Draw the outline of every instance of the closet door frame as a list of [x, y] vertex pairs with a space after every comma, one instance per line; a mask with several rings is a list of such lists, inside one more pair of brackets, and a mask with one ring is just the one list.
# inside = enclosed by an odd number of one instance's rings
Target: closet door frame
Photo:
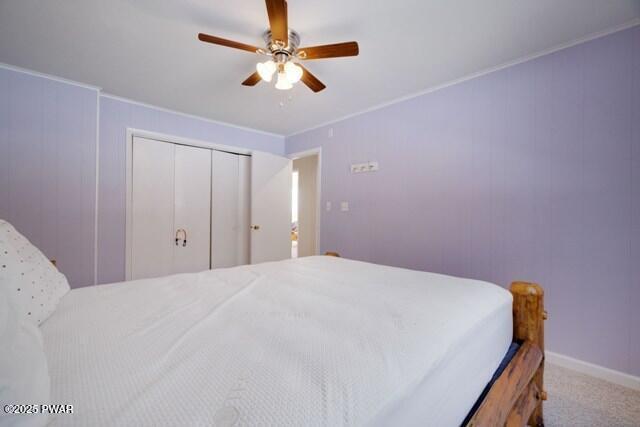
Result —
[[190, 146], [212, 150], [222, 151], [241, 155], [250, 156], [253, 150], [221, 144], [213, 143], [154, 132], [133, 128], [127, 128], [126, 133], [126, 178], [125, 229], [125, 280], [131, 280], [132, 274], [132, 241], [133, 219], [132, 199], [133, 193], [132, 183], [133, 181], [133, 145], [134, 137], [144, 138], [173, 144]]

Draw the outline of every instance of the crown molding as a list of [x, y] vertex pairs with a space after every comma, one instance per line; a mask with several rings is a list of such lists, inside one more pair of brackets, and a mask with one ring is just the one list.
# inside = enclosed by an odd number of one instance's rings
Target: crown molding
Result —
[[0, 68], [21, 73], [54, 81], [87, 89], [93, 90], [98, 92], [102, 91], [100, 87], [79, 82], [44, 73], [0, 62]]
[[203, 121], [214, 124], [246, 131], [256, 133], [263, 134], [269, 136], [281, 138], [286, 136], [282, 134], [278, 134], [262, 130], [220, 121], [201, 116], [186, 113], [146, 103], [133, 100], [104, 92], [100, 92], [100, 97], [128, 103], [156, 110], [189, 118]]
[[300, 130], [286, 135], [286, 138], [292, 137], [355, 117], [371, 112], [379, 110], [427, 94], [470, 80], [501, 70], [520, 64], [581, 44], [618, 32], [640, 25], [640, 18], [634, 18], [634, 19], [620, 25], [605, 30], [590, 34], [566, 43], [561, 44], [502, 64], [497, 66], [488, 68], [442, 84], [438, 85], [375, 105], [366, 109], [353, 113]]
[[284, 134], [278, 134], [258, 129], [251, 128], [212, 119], [165, 108], [106, 93], [99, 87], [52, 75], [0, 62], [0, 68], [54, 81], [95, 91], [97, 92], [100, 98], [108, 98], [165, 112], [218, 125], [279, 138], [284, 138]]

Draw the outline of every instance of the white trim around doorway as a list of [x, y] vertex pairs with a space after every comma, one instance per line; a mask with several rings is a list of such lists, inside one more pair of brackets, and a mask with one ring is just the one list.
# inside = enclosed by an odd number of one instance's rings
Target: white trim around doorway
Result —
[[315, 251], [316, 255], [320, 255], [321, 241], [320, 243], [321, 234], [320, 232], [322, 211], [321, 207], [322, 169], [322, 147], [317, 147], [311, 149], [289, 154], [287, 157], [292, 160], [298, 159], [314, 155], [318, 155], [317, 173], [316, 186], [317, 184], [316, 195], [316, 246]]

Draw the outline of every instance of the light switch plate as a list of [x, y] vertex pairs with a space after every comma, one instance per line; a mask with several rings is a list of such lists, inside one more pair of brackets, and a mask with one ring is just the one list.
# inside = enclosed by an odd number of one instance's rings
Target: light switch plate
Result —
[[331, 201], [327, 201], [326, 204], [326, 211], [331, 211], [332, 207], [332, 205]]
[[340, 207], [342, 212], [350, 211], [349, 210], [349, 203], [345, 201], [342, 202]]
[[379, 165], [377, 161], [370, 161], [368, 164], [368, 171], [378, 171], [379, 167]]

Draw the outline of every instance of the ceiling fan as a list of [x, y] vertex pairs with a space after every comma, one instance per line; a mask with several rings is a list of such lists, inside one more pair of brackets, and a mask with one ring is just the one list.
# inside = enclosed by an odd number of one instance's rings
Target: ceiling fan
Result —
[[263, 34], [266, 48], [262, 48], [201, 33], [197, 36], [201, 41], [229, 47], [269, 56], [269, 60], [257, 64], [255, 72], [241, 83], [246, 86], [254, 86], [262, 80], [269, 82], [277, 72], [277, 81], [275, 87], [281, 90], [289, 90], [300, 80], [314, 92], [322, 91], [326, 86], [297, 61], [352, 56], [357, 56], [360, 50], [356, 41], [308, 47], [299, 47], [300, 37], [298, 33], [288, 28], [287, 5], [286, 0], [266, 0], [267, 11], [271, 28]]

